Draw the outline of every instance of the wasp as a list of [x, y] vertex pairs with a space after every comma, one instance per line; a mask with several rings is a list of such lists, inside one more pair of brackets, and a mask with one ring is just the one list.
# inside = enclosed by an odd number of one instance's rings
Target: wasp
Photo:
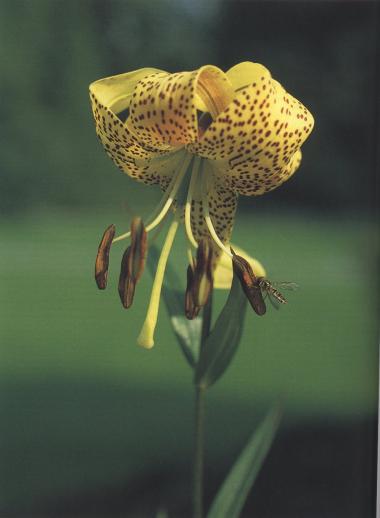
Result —
[[267, 279], [263, 277], [256, 277], [254, 284], [256, 288], [260, 289], [262, 297], [259, 307], [258, 306], [259, 312], [254, 308], [257, 313], [261, 315], [265, 313], [266, 311], [265, 299], [268, 298], [272, 305], [278, 310], [280, 304], [286, 304], [287, 300], [277, 288], [288, 290], [294, 290], [298, 289], [298, 284], [291, 282], [272, 282]]
[[266, 312], [266, 305], [265, 300], [267, 296], [274, 307], [278, 309], [279, 305], [287, 302], [285, 298], [277, 288], [284, 289], [289, 289], [293, 290], [299, 288], [295, 283], [287, 282], [278, 283], [269, 281], [269, 280], [263, 277], [257, 277], [248, 261], [241, 256], [237, 255], [231, 247], [233, 268], [235, 274], [238, 278], [245, 294], [255, 312], [260, 316], [264, 315]]

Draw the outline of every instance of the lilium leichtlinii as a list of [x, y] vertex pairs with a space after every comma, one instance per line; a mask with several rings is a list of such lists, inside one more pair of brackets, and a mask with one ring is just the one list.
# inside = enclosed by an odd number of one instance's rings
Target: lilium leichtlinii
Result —
[[[230, 239], [237, 203], [238, 195], [261, 195], [279, 186], [297, 170], [301, 161], [301, 146], [313, 128], [313, 117], [303, 104], [286, 92], [263, 65], [244, 61], [225, 72], [214, 66], [206, 65], [192, 72], [170, 73], [149, 67], [99, 80], [90, 85], [90, 93], [97, 134], [107, 153], [121, 170], [133, 178], [148, 185], [158, 184], [164, 192], [162, 200], [145, 227], [148, 232], [160, 224], [172, 207], [176, 216], [169, 230], [159, 262], [146, 320], [139, 338], [139, 344], [150, 348], [153, 344], [153, 332], [156, 323], [161, 286], [168, 254], [179, 222], [183, 220], [189, 243], [196, 248], [202, 239], [209, 240], [213, 249], [213, 266], [216, 284], [224, 285], [219, 269], [227, 270], [225, 262], [219, 260], [222, 253], [232, 257], [228, 244]], [[259, 262], [253, 262], [253, 270], [262, 277], [264, 271]], [[130, 236], [129, 232], [115, 238], [114, 242]]]

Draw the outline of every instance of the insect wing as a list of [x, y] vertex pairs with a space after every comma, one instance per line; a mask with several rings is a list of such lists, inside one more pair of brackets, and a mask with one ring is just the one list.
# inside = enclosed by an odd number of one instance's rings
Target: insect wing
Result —
[[270, 281], [270, 284], [275, 288], [281, 290], [295, 291], [299, 289], [299, 285], [297, 283], [293, 282], [286, 282], [288, 281], [282, 282], [274, 281]]
[[294, 283], [273, 283], [265, 278], [260, 281], [260, 287], [262, 291], [264, 300], [265, 300], [267, 296], [271, 304], [275, 309], [279, 309], [280, 305], [286, 303], [286, 300], [280, 292], [280, 291], [276, 289], [279, 284], [283, 284], [287, 286], [291, 284], [293, 286]]
[[266, 296], [267, 294], [268, 299], [273, 307], [277, 310], [280, 308], [280, 302], [273, 294], [268, 291], [266, 291]]

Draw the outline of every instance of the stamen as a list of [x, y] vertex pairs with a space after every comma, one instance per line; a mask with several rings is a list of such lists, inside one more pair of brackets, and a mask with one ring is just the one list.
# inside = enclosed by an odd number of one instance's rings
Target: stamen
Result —
[[196, 306], [193, 295], [194, 270], [193, 266], [190, 264], [187, 269], [187, 285], [185, 293], [185, 314], [187, 319], [192, 320], [198, 315], [201, 308], [200, 306]]
[[209, 182], [209, 178], [205, 173], [203, 178], [202, 201], [204, 215], [204, 218], [210, 234], [217, 246], [231, 258], [233, 257], [232, 253], [228, 249], [223, 243], [217, 234], [214, 227], [210, 216], [209, 209], [208, 196]]
[[[161, 199], [158, 205], [148, 219], [148, 221], [153, 220], [146, 226], [145, 230], [148, 232], [152, 230], [163, 220], [170, 208], [174, 200], [192, 157], [189, 153], [186, 153], [181, 166], [174, 175], [165, 193]], [[117, 237], [113, 241], [113, 243], [127, 238], [131, 235], [130, 231]]]
[[95, 265], [95, 278], [98, 288], [102, 290], [106, 288], [107, 284], [109, 261], [109, 255], [113, 237], [115, 233], [115, 225], [110, 225], [105, 231], [103, 235], [100, 243], [98, 249]]
[[209, 239], [202, 238], [199, 242], [196, 259], [193, 263], [189, 265], [187, 272], [187, 285], [185, 297], [185, 314], [187, 318], [191, 320], [197, 316], [201, 308], [206, 305], [211, 294], [213, 286], [213, 276], [212, 272], [213, 254], [213, 248]]
[[187, 237], [191, 244], [196, 248], [198, 247], [197, 242], [194, 237], [191, 226], [191, 208], [194, 188], [198, 180], [200, 166], [201, 162], [201, 158], [195, 157], [193, 166], [192, 175], [190, 181], [185, 208], [185, 229]]
[[128, 309], [132, 304], [136, 285], [142, 275], [145, 266], [147, 251], [147, 234], [143, 224], [141, 218], [133, 218], [131, 225], [131, 234], [132, 232], [131, 244], [124, 253], [121, 264], [121, 269], [119, 279], [118, 289], [121, 301], [125, 309]]
[[251, 266], [247, 260], [236, 254], [231, 246], [231, 251], [233, 255], [233, 269], [234, 273], [238, 278], [245, 294], [255, 312], [260, 316], [264, 315], [266, 312], [266, 308], [260, 284], [260, 278], [256, 277]]
[[154, 332], [157, 321], [159, 306], [161, 290], [166, 266], [169, 255], [179, 224], [178, 219], [175, 219], [171, 224], [166, 237], [158, 263], [155, 278], [153, 284], [150, 300], [145, 321], [143, 325], [142, 329], [138, 338], [138, 343], [139, 345], [148, 349], [152, 348], [154, 344]]
[[187, 255], [189, 263], [192, 266], [194, 266], [194, 259], [192, 255], [192, 251], [190, 247], [187, 247]]

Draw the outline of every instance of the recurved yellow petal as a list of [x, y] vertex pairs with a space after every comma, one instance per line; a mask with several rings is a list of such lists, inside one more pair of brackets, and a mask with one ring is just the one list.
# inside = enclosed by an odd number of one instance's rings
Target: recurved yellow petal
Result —
[[258, 63], [248, 62], [243, 62], [236, 65], [229, 69], [226, 73], [227, 76], [231, 82], [235, 91], [236, 92], [248, 86], [254, 82], [259, 80], [260, 77], [271, 77], [268, 69], [262, 65]]
[[98, 102], [104, 105], [115, 113], [119, 113], [129, 107], [132, 94], [138, 82], [145, 77], [154, 73], [161, 73], [161, 70], [153, 68], [143, 68], [138, 70], [101, 79], [94, 82], [90, 85], [90, 93], [96, 98]]
[[159, 70], [146, 68], [137, 71], [106, 78], [95, 82], [90, 85], [90, 96], [96, 127], [96, 132], [106, 152], [119, 168], [133, 178], [146, 184], [158, 184], [165, 189], [182, 160], [181, 154], [169, 146], [159, 149], [143, 145], [139, 136], [132, 133], [127, 127], [125, 119], [128, 114], [123, 116], [123, 112], [128, 111], [132, 94], [138, 82], [144, 77], [153, 73], [161, 73]]
[[234, 92], [231, 84], [226, 75], [219, 68], [207, 65], [195, 71], [170, 74], [164, 72], [151, 74], [138, 82], [133, 93], [130, 108], [130, 116], [127, 122], [128, 128], [135, 134], [139, 135], [139, 140], [145, 144], [157, 148], [172, 146], [182, 146], [195, 141], [199, 138], [198, 121], [198, 111], [204, 111], [209, 113], [213, 119], [228, 106], [233, 98]]
[[216, 174], [220, 175], [227, 187], [239, 194], [258, 195], [274, 189], [286, 180], [294, 173], [300, 162], [301, 157], [299, 149], [311, 131], [314, 123], [312, 115], [300, 102], [287, 93], [279, 83], [272, 78], [268, 70], [261, 65], [252, 63], [243, 63], [231, 69], [227, 74], [237, 90], [234, 100], [213, 122], [198, 142], [189, 146], [189, 150], [209, 160]]

